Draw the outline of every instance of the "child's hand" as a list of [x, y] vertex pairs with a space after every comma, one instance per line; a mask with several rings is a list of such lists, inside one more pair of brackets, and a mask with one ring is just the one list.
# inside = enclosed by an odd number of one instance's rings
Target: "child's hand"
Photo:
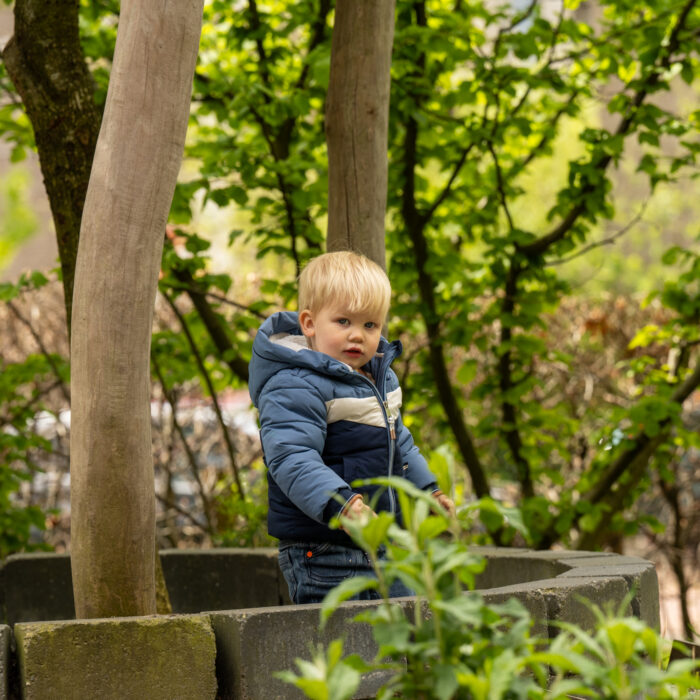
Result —
[[[369, 506], [365, 504], [360, 494], [356, 494], [349, 501], [341, 513], [341, 524], [343, 518], [357, 522], [362, 525], [366, 524], [370, 517], [376, 517], [375, 513]], [[342, 524], [341, 527], [347, 534], [350, 534]]]
[[451, 516], [455, 516], [455, 506], [453, 501], [441, 491], [437, 490], [432, 494], [436, 500], [437, 500], [441, 507], [445, 509]]

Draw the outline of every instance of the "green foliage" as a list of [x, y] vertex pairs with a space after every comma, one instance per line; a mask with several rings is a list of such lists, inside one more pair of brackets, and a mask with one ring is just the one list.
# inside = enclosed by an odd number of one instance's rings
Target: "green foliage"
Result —
[[[472, 498], [464, 467], [487, 476], [488, 486], [516, 485], [500, 502], [483, 500], [475, 506], [482, 538], [544, 546], [590, 533], [594, 547], [616, 531], [629, 533], [638, 521], [631, 506], [657, 475], [671, 475], [693, 435], [681, 425], [676, 394], [697, 361], [698, 285], [694, 200], [686, 194], [697, 160], [698, 9], [679, 0], [656, 0], [652, 3], [570, 1], [553, 9], [551, 3], [485, 4], [476, 0], [398, 0], [391, 86], [387, 251], [394, 294], [390, 331], [403, 339], [406, 351], [397, 368], [403, 379], [405, 422], [428, 448], [442, 447], [444, 460], [432, 465], [451, 477], [461, 501]], [[192, 340], [176, 322], [157, 329], [152, 348], [168, 393], [199, 388], [204, 393], [242, 384], [255, 327], [271, 308], [295, 308], [295, 276], [306, 260], [322, 250], [327, 202], [327, 169], [323, 118], [330, 63], [331, 0], [232, 4], [208, 0], [205, 9], [183, 176], [175, 194], [171, 217], [185, 250], [166, 244], [160, 291], [179, 307]], [[587, 331], [574, 340], [556, 326], [584, 273], [577, 263], [597, 257], [615, 289], [629, 290], [663, 277], [665, 285], [648, 307], [654, 326], [610, 353], [610, 334]], [[80, 27], [83, 50], [96, 82], [95, 101], [104, 104], [119, 9], [115, 0], [80, 1]], [[222, 227], [237, 255], [227, 274], [213, 273], [213, 256], [199, 216], [206, 208], [230, 213]], [[20, 152], [32, 143], [30, 124], [15, 101], [0, 107], [0, 133]], [[619, 460], [644, 446], [646, 440], [657, 440], [650, 470], [623, 469], [610, 487], [589, 498]], [[621, 250], [618, 239], [642, 217], [639, 250]], [[589, 365], [604, 355], [603, 377], [585, 401]], [[220, 334], [217, 340], [190, 292], [204, 296]], [[239, 261], [241, 249], [257, 257], [255, 275]], [[674, 244], [661, 269], [659, 247]], [[0, 85], [14, 93], [0, 62]], [[673, 231], [676, 238], [661, 244], [659, 232]], [[578, 12], [597, 11], [596, 21], [583, 20]], [[465, 448], [465, 433], [476, 448], [476, 457]], [[456, 400], [457, 418], [445, 410]], [[448, 376], [448, 390], [436, 381]]]
[[246, 496], [243, 500], [230, 485], [218, 494], [215, 501], [217, 513], [217, 531], [214, 536], [214, 545], [225, 547], [273, 547], [277, 542], [267, 534], [267, 481], [265, 477], [263, 464], [260, 462], [252, 466], [248, 474]]
[[8, 265], [18, 247], [36, 232], [37, 226], [37, 220], [27, 201], [26, 192], [28, 184], [28, 177], [25, 171], [14, 169], [4, 177], [0, 179], [0, 220], [2, 224], [0, 228], [0, 269]]
[[[16, 552], [47, 548], [35, 534], [45, 529], [46, 514], [36, 505], [25, 507], [17, 501], [17, 493], [24, 482], [29, 482], [40, 468], [38, 464], [53, 452], [53, 445], [35, 430], [37, 416], [45, 409], [43, 399], [56, 381], [67, 383], [69, 372], [65, 359], [55, 354], [29, 355], [24, 362], [5, 362], [0, 357], [0, 559]], [[35, 290], [44, 286], [48, 280], [43, 274], [35, 272], [30, 275], [22, 274], [17, 283], [0, 283], [0, 302], [11, 303], [28, 290]]]
[[[562, 624], [562, 631], [552, 642], [532, 636], [530, 615], [514, 598], [502, 605], [486, 605], [478, 594], [464, 592], [474, 586], [474, 576], [483, 570], [483, 561], [471, 554], [462, 537], [460, 524], [436, 506], [434, 499], [399, 478], [371, 481], [398, 490], [405, 516], [406, 529], [398, 527], [391, 514], [383, 513], [363, 525], [351, 520], [343, 523], [374, 562], [377, 578], [355, 577], [346, 580], [326, 596], [321, 609], [322, 626], [341, 602], [362, 589], [379, 588], [384, 601], [356, 616], [354, 621], [369, 624], [378, 647], [375, 658], [367, 662], [356, 655], [343, 657], [342, 639], [333, 640], [326, 650], [317, 649], [311, 661], [297, 659], [298, 673], [287, 671], [279, 676], [315, 699], [352, 697], [362, 673], [384, 671], [389, 677], [376, 696], [380, 700], [396, 697], [448, 700], [460, 698], [479, 700], [588, 697], [622, 700], [637, 697], [684, 698], [698, 684], [693, 674], [700, 666], [698, 661], [675, 661], [664, 669], [666, 650], [658, 634], [639, 620], [597, 612], [598, 624], [591, 634], [569, 624]], [[390, 584], [399, 579], [417, 591], [412, 619], [403, 608], [387, 597]], [[378, 557], [378, 547], [386, 542], [386, 559]]]
[[[669, 309], [663, 347], [685, 344], [684, 364], [669, 374], [655, 350], [646, 367], [640, 340], [619, 370], [633, 374], [636, 385], [615, 405], [599, 399], [582, 411], [550, 377], [576, 371], [580, 355], [564, 351], [550, 324], [572, 289], [566, 262], [596, 251], [610, 235], [607, 222], [624, 231], [636, 209], [629, 201], [682, 182], [695, 163], [697, 114], [689, 109], [670, 110], [657, 97], [696, 73], [696, 13], [683, 14], [678, 0], [664, 0], [646, 8], [641, 22], [635, 8], [603, 2], [601, 21], [594, 26], [569, 12], [548, 14], [536, 2], [523, 11], [476, 3], [398, 1], [390, 116], [387, 245], [394, 296], [390, 328], [408, 347], [402, 367], [406, 422], [430, 448], [442, 445], [455, 464], [475, 468], [455, 438], [457, 428], [443, 410], [450, 396], [436, 396], [434, 349], [445, 348], [445, 362], [467, 430], [478, 447], [478, 467], [494, 481], [515, 482], [522, 490], [506, 503], [478, 502], [483, 538], [545, 546], [576, 533], [630, 531], [630, 521], [619, 515], [649, 483], [649, 476], [631, 477], [622, 503], [611, 502], [610, 493], [592, 502], [586, 495], [638, 437], [670, 439], [682, 430], [671, 392], [692, 364], [694, 269], [675, 275], [686, 254], [669, 254], [668, 288], [658, 298]], [[177, 190], [172, 214], [191, 258], [166, 247], [162, 291], [181, 293], [183, 269], [202, 292], [243, 294], [245, 301], [237, 312], [215, 305], [231, 343], [231, 352], [246, 360], [260, 313], [279, 306], [294, 308], [294, 277], [307, 258], [321, 251], [328, 184], [322, 110], [329, 77], [331, 2], [249, 4], [234, 14], [226, 3], [207, 2], [187, 148], [188, 174]], [[265, 272], [253, 289], [246, 287], [237, 268], [230, 276], [210, 274], [208, 242], [195, 232], [191, 217], [198, 207], [213, 206], [234, 212], [230, 243], [253, 248]], [[219, 388], [233, 379], [193, 310], [185, 315]], [[188, 349], [181, 341], [159, 339], [167, 372], [185, 380]], [[469, 484], [453, 466], [450, 471], [460, 497], [469, 500]], [[626, 196], [622, 172], [638, 178]], [[595, 113], [603, 93], [607, 114]], [[588, 457], [573, 466], [582, 450]], [[678, 249], [691, 252], [685, 239]]]
[[67, 379], [67, 365], [59, 356], [32, 355], [22, 363], [3, 363], [0, 369], [0, 405], [2, 409], [0, 416], [0, 559], [14, 552], [47, 548], [37, 540], [32, 530], [40, 531], [44, 529], [46, 514], [37, 506], [23, 507], [16, 502], [15, 494], [24, 482], [30, 481], [38, 469], [36, 465], [41, 459], [43, 454], [50, 454], [53, 449], [51, 443], [36, 432], [33, 427], [37, 415], [42, 409], [42, 396], [49, 379], [56, 381], [55, 372], [58, 367], [63, 379]]

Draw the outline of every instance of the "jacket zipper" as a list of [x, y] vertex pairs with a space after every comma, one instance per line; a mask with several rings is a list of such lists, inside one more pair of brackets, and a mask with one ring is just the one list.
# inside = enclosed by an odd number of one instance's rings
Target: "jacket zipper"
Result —
[[[384, 399], [378, 389], [372, 381], [365, 377], [359, 374], [365, 382], [369, 384], [372, 389], [382, 408], [387, 426], [389, 441], [389, 459], [387, 473], [390, 478], [393, 474], [393, 465], [395, 450], [396, 434], [394, 417], [390, 415], [388, 402]], [[389, 500], [390, 512], [396, 513], [396, 497], [393, 490], [390, 486], [388, 490]], [[386, 369], [383, 378], [383, 385], [384, 395], [386, 395]]]
[[[393, 474], [393, 467], [395, 448], [396, 437], [395, 426], [395, 418], [389, 414], [389, 409], [388, 402], [384, 400], [384, 409], [388, 420], [390, 441], [389, 448], [389, 454], [388, 475], [390, 478]], [[393, 489], [389, 487], [390, 512], [394, 513], [396, 510], [395, 497]]]

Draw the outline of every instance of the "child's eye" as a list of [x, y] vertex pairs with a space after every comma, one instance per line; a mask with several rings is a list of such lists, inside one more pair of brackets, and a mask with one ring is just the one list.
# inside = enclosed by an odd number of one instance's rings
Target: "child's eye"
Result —
[[365, 324], [365, 328], [370, 329], [376, 328], [377, 326], [378, 325], [374, 322], [366, 322]]
[[349, 324], [349, 320], [345, 318], [341, 318], [336, 321], [341, 325], [347, 325]]

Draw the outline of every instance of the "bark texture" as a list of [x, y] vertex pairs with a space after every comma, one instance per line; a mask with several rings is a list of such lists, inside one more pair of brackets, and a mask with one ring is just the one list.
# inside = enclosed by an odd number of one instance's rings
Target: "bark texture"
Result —
[[149, 358], [152, 315], [166, 222], [182, 157], [202, 16], [203, 0], [123, 0], [108, 96], [83, 212], [73, 300], [71, 475], [72, 525], [72, 567], [76, 614], [80, 618], [154, 614], [157, 610], [154, 578], [155, 526], [155, 500], [151, 451]]
[[326, 108], [326, 134], [329, 164], [329, 201], [327, 250], [353, 250], [363, 253], [385, 268], [385, 224], [388, 168], [387, 147], [391, 56], [394, 32], [395, 0], [337, 0], [332, 38], [330, 77]]
[[79, 39], [78, 4], [77, 0], [16, 0], [14, 9], [15, 25], [14, 35], [5, 47], [2, 55], [8, 74], [21, 98], [34, 131], [43, 176], [55, 227], [62, 272], [68, 329], [70, 334], [72, 292], [81, 218], [100, 121], [100, 113], [94, 102], [94, 84], [86, 66]]

